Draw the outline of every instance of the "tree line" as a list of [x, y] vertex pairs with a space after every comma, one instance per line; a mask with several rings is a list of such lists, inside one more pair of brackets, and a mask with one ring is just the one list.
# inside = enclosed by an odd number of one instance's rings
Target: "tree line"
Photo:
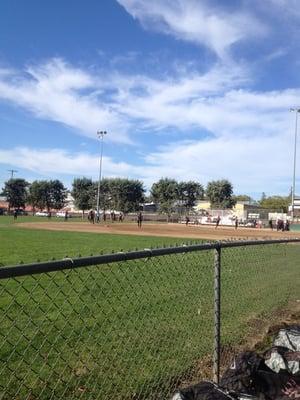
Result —
[[6, 197], [9, 204], [9, 208], [13, 208], [17, 209], [24, 208], [26, 204], [30, 204], [35, 209], [51, 211], [49, 209], [54, 209], [58, 210], [64, 207], [68, 192], [61, 181], [57, 180], [48, 180], [33, 181], [31, 184], [24, 179], [18, 178], [16, 179], [11, 179], [5, 183], [2, 194]]
[[[146, 192], [143, 181], [123, 178], [103, 178], [100, 184], [100, 196], [99, 201], [101, 210], [116, 210], [121, 211], [125, 214], [138, 211], [141, 204], [147, 201], [153, 201], [157, 206], [159, 212], [169, 216], [175, 211], [180, 211], [188, 214], [195, 205], [198, 200], [206, 199], [211, 202], [211, 207], [217, 209], [231, 209], [238, 200], [251, 201], [250, 197], [246, 195], [234, 196], [232, 183], [225, 179], [208, 182], [206, 188], [200, 183], [196, 181], [179, 181], [168, 178], [162, 178], [153, 184], [150, 191], [150, 195], [146, 196]], [[10, 208], [24, 208], [27, 203], [35, 209], [51, 211], [51, 209], [60, 210], [66, 205], [68, 190], [60, 180], [37, 180], [31, 183], [23, 179], [9, 179], [5, 184], [2, 194], [7, 198]], [[83, 212], [96, 207], [98, 192], [98, 183], [87, 178], [74, 178], [71, 192], [76, 208]], [[274, 196], [268, 197], [263, 193], [262, 198], [257, 204], [264, 208], [269, 208], [286, 212], [290, 201], [290, 197]]]
[[[160, 212], [169, 215], [177, 208], [180, 207], [188, 213], [195, 204], [197, 200], [203, 199], [205, 194], [209, 198], [213, 205], [217, 205], [222, 208], [230, 208], [234, 203], [232, 196], [233, 191], [231, 183], [225, 180], [209, 182], [205, 191], [203, 185], [195, 181], [177, 181], [173, 179], [163, 178], [153, 184], [151, 188], [149, 197], [144, 195], [146, 191], [143, 183], [139, 180], [119, 178], [105, 178], [101, 180], [99, 194], [99, 202], [102, 210], [118, 210], [124, 213], [139, 211], [141, 203], [148, 201], [152, 201], [156, 203]], [[24, 208], [26, 204], [30, 204], [34, 209], [45, 210], [55, 209], [58, 210], [65, 207], [68, 191], [61, 181], [57, 180], [37, 180], [31, 183], [19, 178], [17, 179], [11, 179], [5, 183], [2, 194], [6, 196], [9, 203], [10, 208]], [[76, 207], [84, 212], [88, 210], [96, 207], [98, 194], [98, 183], [86, 178], [76, 178], [73, 180], [71, 193]]]
[[[142, 181], [123, 178], [105, 178], [101, 180], [100, 187], [100, 191], [99, 202], [101, 210], [116, 210], [121, 211], [125, 214], [132, 212], [138, 211], [141, 203], [143, 203], [145, 199], [145, 190]], [[98, 192], [98, 182], [94, 182], [90, 179], [86, 178], [77, 178], [73, 180], [71, 194], [74, 199], [75, 206], [84, 213], [85, 211], [96, 207]]]
[[[58, 210], [62, 209], [67, 203], [68, 190], [60, 180], [37, 180], [31, 183], [23, 179], [11, 179], [5, 183], [2, 193], [7, 199], [10, 208], [20, 209], [25, 207], [26, 204], [31, 205], [34, 209], [51, 211], [51, 209]], [[142, 182], [135, 180], [115, 178], [116, 179], [102, 179], [100, 187], [100, 201], [101, 209], [107, 210], [110, 209], [123, 211], [125, 213], [136, 211], [139, 209], [139, 205], [144, 201], [145, 190]], [[86, 178], [75, 178], [72, 184], [71, 194], [74, 199], [75, 206], [84, 213], [85, 211], [96, 207], [97, 201], [98, 183]]]
[[208, 183], [206, 189], [204, 189], [203, 185], [196, 181], [187, 181], [177, 182], [175, 179], [163, 178], [152, 185], [151, 192], [151, 197], [158, 206], [159, 211], [168, 215], [168, 218], [175, 210], [179, 210], [187, 214], [188, 214], [195, 205], [197, 200], [202, 200], [206, 197], [210, 202], [212, 207], [217, 208], [232, 208], [235, 203], [233, 196], [233, 185], [227, 180], [212, 181]]

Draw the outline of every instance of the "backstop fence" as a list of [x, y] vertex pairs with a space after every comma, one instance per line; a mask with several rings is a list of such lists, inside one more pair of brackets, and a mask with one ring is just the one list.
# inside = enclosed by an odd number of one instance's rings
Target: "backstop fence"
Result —
[[299, 299], [299, 273], [300, 239], [205, 243], [176, 247], [138, 251], [0, 268], [0, 336], [0, 399], [87, 399], [167, 399], [176, 388], [207, 377], [218, 381], [221, 366], [232, 352], [232, 348], [256, 328], [257, 318], [268, 318], [271, 323], [277, 312]]

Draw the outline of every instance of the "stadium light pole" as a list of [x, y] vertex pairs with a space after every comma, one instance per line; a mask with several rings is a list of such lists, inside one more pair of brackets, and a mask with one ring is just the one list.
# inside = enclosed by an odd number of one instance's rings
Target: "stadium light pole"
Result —
[[295, 112], [295, 125], [294, 144], [294, 151], [293, 170], [293, 176], [292, 195], [292, 213], [291, 211], [292, 222], [294, 219], [294, 209], [295, 193], [295, 189], [296, 169], [296, 164], [297, 144], [297, 135], [298, 115], [299, 111], [300, 113], [300, 108], [291, 108], [290, 110], [291, 112]]
[[97, 131], [97, 135], [100, 140], [100, 151], [99, 170], [98, 188], [97, 193], [97, 214], [96, 219], [98, 223], [100, 219], [99, 207], [100, 205], [100, 193], [101, 183], [102, 169], [102, 165], [103, 147], [103, 139], [105, 134], [106, 136], [107, 132], [105, 131]]

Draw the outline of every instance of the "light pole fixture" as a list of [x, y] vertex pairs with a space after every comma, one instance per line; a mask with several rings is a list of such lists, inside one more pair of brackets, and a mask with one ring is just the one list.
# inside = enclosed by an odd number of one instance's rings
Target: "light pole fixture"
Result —
[[291, 112], [295, 112], [295, 125], [294, 144], [294, 151], [293, 170], [293, 176], [292, 195], [292, 209], [291, 213], [292, 221], [294, 220], [294, 210], [295, 194], [295, 190], [296, 170], [296, 164], [297, 144], [297, 135], [298, 115], [299, 111], [300, 113], [300, 108], [291, 108], [290, 110]]
[[100, 192], [101, 184], [102, 168], [102, 164], [103, 146], [103, 139], [105, 134], [106, 136], [107, 132], [105, 131], [97, 131], [97, 135], [100, 140], [100, 151], [99, 170], [98, 188], [97, 193], [97, 210], [96, 221], [99, 222], [100, 218], [100, 208], [99, 210], [100, 202]]

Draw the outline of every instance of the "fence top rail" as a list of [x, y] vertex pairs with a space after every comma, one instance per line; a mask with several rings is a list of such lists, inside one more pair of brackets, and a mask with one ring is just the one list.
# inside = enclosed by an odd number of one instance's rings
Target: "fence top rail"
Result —
[[34, 263], [8, 266], [0, 268], [0, 279], [51, 272], [77, 268], [111, 263], [167, 255], [193, 252], [198, 251], [247, 246], [260, 245], [265, 245], [289, 243], [300, 243], [300, 238], [288, 238], [286, 239], [258, 240], [221, 241], [210, 243], [205, 243], [190, 245], [184, 245], [173, 247], [150, 249], [145, 249], [137, 251], [123, 252], [119, 252], [111, 254], [76, 258], [65, 258], [60, 260]]

